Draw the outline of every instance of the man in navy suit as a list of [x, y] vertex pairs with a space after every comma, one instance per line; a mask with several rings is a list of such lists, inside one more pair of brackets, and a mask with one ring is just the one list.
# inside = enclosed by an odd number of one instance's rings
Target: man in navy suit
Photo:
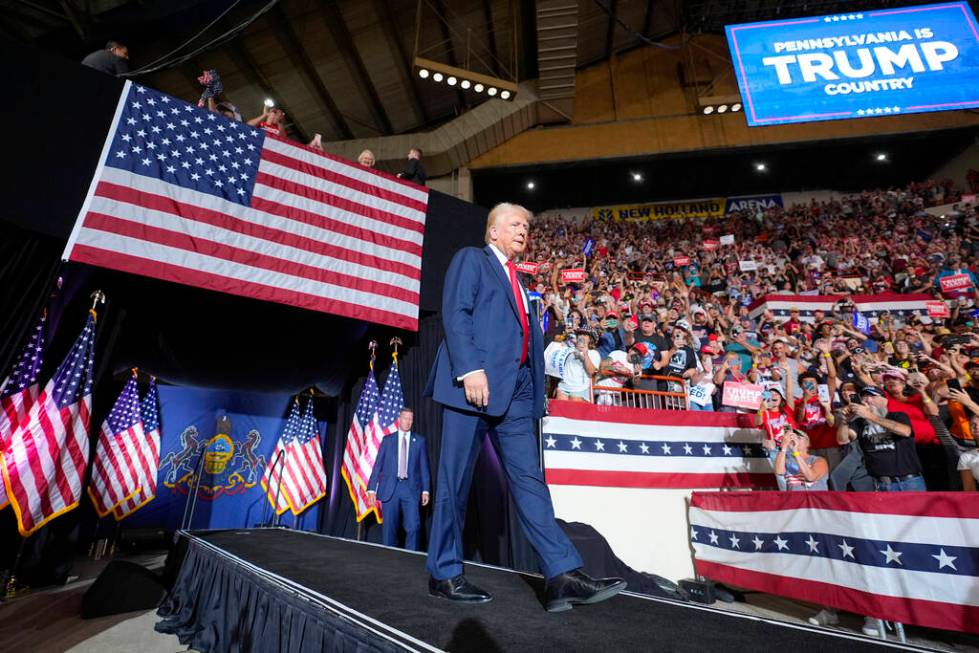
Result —
[[543, 336], [537, 319], [529, 315], [529, 300], [518, 279], [513, 259], [524, 251], [529, 237], [530, 211], [513, 204], [499, 204], [490, 211], [485, 234], [486, 248], [465, 248], [455, 255], [446, 274], [443, 294], [442, 315], [445, 335], [429, 380], [428, 393], [443, 406], [443, 429], [438, 475], [439, 490], [435, 500], [427, 563], [431, 576], [428, 589], [432, 595], [463, 603], [482, 603], [491, 600], [491, 595], [469, 582], [463, 574], [463, 531], [467, 501], [477, 454], [487, 433], [501, 458], [522, 527], [536, 553], [546, 580], [546, 610], [564, 611], [579, 603], [592, 603], [609, 598], [626, 587], [622, 579], [593, 579], [581, 572], [582, 558], [555, 521], [551, 498], [540, 469], [536, 423], [544, 414], [544, 379]]
[[379, 499], [382, 504], [384, 545], [397, 547], [399, 527], [403, 520], [406, 537], [405, 548], [412, 550], [420, 550], [420, 540], [421, 524], [419, 510], [419, 500], [423, 507], [430, 502], [430, 473], [427, 450], [424, 437], [412, 432], [413, 410], [406, 407], [401, 410], [398, 420], [398, 431], [383, 438], [368, 483], [368, 505], [373, 505]]

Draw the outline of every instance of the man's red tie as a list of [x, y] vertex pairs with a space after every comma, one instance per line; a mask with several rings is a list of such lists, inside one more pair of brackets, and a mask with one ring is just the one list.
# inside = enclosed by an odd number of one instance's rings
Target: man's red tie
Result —
[[528, 316], [524, 308], [524, 302], [523, 297], [516, 273], [516, 268], [513, 262], [508, 260], [506, 264], [509, 274], [512, 290], [514, 295], [523, 333], [523, 343], [520, 363], [523, 364], [527, 361], [530, 334]]

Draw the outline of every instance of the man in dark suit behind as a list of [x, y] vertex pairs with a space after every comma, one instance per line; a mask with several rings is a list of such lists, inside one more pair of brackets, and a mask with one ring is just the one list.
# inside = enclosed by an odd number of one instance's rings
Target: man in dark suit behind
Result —
[[398, 177], [415, 183], [423, 186], [426, 184], [427, 174], [424, 166], [421, 161], [422, 153], [422, 149], [413, 147], [409, 151], [406, 164], [404, 170], [397, 175]]
[[593, 579], [581, 572], [582, 561], [574, 546], [556, 523], [550, 495], [538, 463], [537, 421], [544, 415], [543, 337], [537, 319], [530, 316], [527, 294], [518, 281], [513, 259], [524, 251], [529, 237], [530, 211], [513, 204], [499, 204], [489, 212], [485, 237], [486, 248], [465, 248], [455, 255], [446, 274], [443, 294], [442, 315], [445, 335], [429, 380], [428, 393], [443, 406], [443, 430], [434, 513], [428, 553], [429, 590], [432, 595], [470, 604], [491, 601], [491, 595], [470, 583], [463, 574], [463, 526], [475, 460], [487, 433], [501, 458], [522, 527], [536, 553], [546, 580], [546, 610], [564, 611], [579, 603], [592, 603], [609, 598], [626, 586], [621, 579]]
[[420, 550], [420, 540], [421, 524], [419, 510], [419, 500], [422, 506], [429, 504], [430, 492], [430, 472], [425, 438], [411, 431], [413, 420], [413, 409], [405, 407], [401, 410], [398, 420], [398, 431], [383, 438], [368, 483], [368, 504], [373, 505], [379, 499], [382, 505], [384, 545], [397, 547], [399, 527], [402, 521], [406, 534], [405, 549]]

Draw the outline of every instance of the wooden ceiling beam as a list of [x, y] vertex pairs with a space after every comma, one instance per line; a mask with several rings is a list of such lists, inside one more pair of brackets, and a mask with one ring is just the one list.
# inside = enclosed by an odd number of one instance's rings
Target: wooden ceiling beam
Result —
[[395, 18], [389, 4], [389, 0], [374, 0], [374, 6], [379, 17], [389, 44], [393, 46], [396, 57], [395, 67], [402, 79], [403, 85], [408, 89], [408, 93], [413, 103], [416, 114], [422, 124], [430, 123], [430, 116], [423, 102], [417, 79], [413, 73], [413, 62], [406, 50], [402, 39], [396, 28]]

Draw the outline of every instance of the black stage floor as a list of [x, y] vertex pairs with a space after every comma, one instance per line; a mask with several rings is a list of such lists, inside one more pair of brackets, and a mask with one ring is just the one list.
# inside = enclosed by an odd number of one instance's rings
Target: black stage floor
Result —
[[[494, 595], [492, 603], [475, 606], [458, 605], [428, 596], [425, 556], [381, 546], [278, 528], [184, 534], [201, 565], [200, 557], [233, 566], [237, 575], [265, 578], [294, 600], [299, 595], [303, 610], [339, 613], [346, 624], [364, 628], [365, 638], [381, 635], [385, 644], [401, 650], [500, 651], [752, 651], [760, 650], [819, 651], [879, 651], [884, 643], [691, 605], [625, 593], [603, 603], [556, 614], [545, 613], [541, 605], [542, 578], [475, 564], [467, 565], [467, 577]], [[254, 635], [234, 633], [217, 645], [185, 636], [186, 644], [223, 649], [229, 637], [248, 642], [258, 641]], [[184, 602], [184, 615], [201, 612], [199, 605], [191, 610], [185, 602], [203, 600], [188, 596], [177, 599]], [[349, 632], [344, 646], [316, 645], [350, 650]], [[257, 645], [233, 647], [236, 651], [263, 648]], [[240, 628], [250, 628], [249, 619], [240, 619]], [[193, 629], [193, 624], [183, 623], [185, 634]], [[365, 646], [359, 650], [381, 650], [376, 646]], [[200, 593], [202, 587], [184, 593]]]

